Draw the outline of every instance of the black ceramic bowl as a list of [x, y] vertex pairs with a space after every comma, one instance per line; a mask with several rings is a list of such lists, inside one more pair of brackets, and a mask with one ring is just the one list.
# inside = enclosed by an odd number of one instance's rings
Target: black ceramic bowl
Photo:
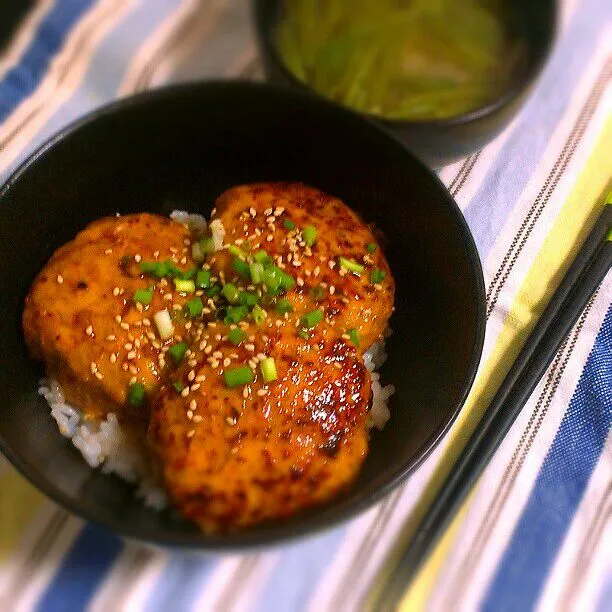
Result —
[[[422, 462], [454, 420], [473, 381], [481, 352], [484, 330], [484, 289], [481, 269], [474, 243], [459, 209], [440, 181], [397, 141], [372, 124], [333, 104], [284, 89], [245, 83], [207, 83], [175, 87], [120, 101], [65, 129], [31, 156], [0, 191], [0, 335], [2, 346], [0, 353], [0, 449], [31, 482], [67, 509], [129, 537], [162, 544], [223, 551], [274, 542], [315, 531], [351, 517], [388, 493]], [[249, 181], [300, 180], [340, 197], [385, 233], [384, 246], [397, 282], [397, 298], [383, 379], [397, 386], [390, 405], [392, 416], [385, 429], [372, 435], [371, 452], [356, 483], [326, 506], [293, 518], [224, 537], [205, 536], [169, 511], [158, 513], [144, 507], [125, 482], [89, 469], [77, 451], [59, 434], [45, 402], [36, 393], [43, 369], [28, 357], [20, 323], [24, 298], [34, 277], [55, 250], [93, 220], [108, 215], [146, 210], [164, 214], [178, 208], [209, 214], [216, 197], [228, 187]]]
[[[523, 104], [530, 89], [545, 63], [553, 44], [556, 30], [557, 10], [557, 0], [507, 0], [506, 5], [508, 10], [507, 25], [514, 36], [525, 42], [526, 56], [520, 68], [504, 94], [489, 104], [469, 113], [450, 118], [415, 121], [393, 120], [370, 116], [399, 138], [416, 154], [433, 168], [438, 168], [473, 153], [495, 138], [511, 121]], [[281, 16], [282, 0], [253, 0], [253, 8], [260, 52], [267, 78], [272, 82], [304, 90], [316, 95], [310, 87], [293, 76], [285, 66], [277, 51], [274, 39], [276, 26]]]

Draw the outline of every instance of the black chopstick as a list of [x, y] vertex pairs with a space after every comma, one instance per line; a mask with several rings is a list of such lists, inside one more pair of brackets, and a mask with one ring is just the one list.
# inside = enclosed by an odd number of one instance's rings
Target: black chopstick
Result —
[[386, 585], [379, 590], [375, 610], [393, 610], [406, 592], [408, 586], [427, 556], [431, 552], [490, 460], [553, 359], [563, 341], [612, 266], [612, 202], [607, 204], [525, 343], [518, 356], [451, 471], [445, 480], [438, 494], [388, 579]]

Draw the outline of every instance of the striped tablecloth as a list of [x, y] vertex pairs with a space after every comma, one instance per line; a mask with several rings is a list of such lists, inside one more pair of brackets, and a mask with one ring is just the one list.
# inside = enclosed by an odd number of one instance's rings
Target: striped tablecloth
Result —
[[[358, 609], [363, 603], [394, 545], [409, 535], [511, 363], [601, 207], [603, 194], [612, 184], [612, 0], [570, 0], [563, 3], [562, 28], [554, 55], [523, 112], [499, 138], [479, 153], [440, 172], [468, 219], [483, 262], [488, 299], [486, 344], [477, 382], [456, 424], [434, 454], [407, 483], [366, 514], [341, 527], [299, 543], [242, 556], [208, 557], [154, 551], [120, 541], [116, 536], [66, 514], [29, 485], [0, 458], [0, 611], [144, 610], [152, 612], [192, 610], [333, 611]], [[403, 602], [404, 610], [612, 610], [612, 278], [610, 274], [586, 309], [460, 514]], [[214, 76], [258, 78], [260, 73], [246, 0], [39, 0], [0, 60], [0, 174], [3, 178], [31, 150], [66, 123], [109, 100], [164, 83]]]

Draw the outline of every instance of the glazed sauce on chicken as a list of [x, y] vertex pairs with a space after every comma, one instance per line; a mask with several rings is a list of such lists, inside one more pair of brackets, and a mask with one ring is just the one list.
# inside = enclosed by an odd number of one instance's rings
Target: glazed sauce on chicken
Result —
[[372, 343], [381, 339], [393, 308], [394, 284], [389, 266], [371, 228], [341, 201], [302, 184], [256, 184], [232, 188], [219, 197], [209, 229], [205, 231], [155, 215], [141, 214], [98, 220], [57, 251], [33, 283], [22, 319], [30, 351], [60, 383], [67, 400], [95, 420], [114, 412], [122, 424], [144, 440], [174, 506], [206, 532], [223, 532], [286, 516], [330, 499], [353, 482], [367, 454], [371, 377], [361, 358]]

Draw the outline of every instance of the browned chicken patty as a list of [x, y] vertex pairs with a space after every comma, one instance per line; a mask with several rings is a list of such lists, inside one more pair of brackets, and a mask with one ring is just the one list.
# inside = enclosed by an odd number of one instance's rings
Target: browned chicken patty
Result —
[[157, 282], [149, 304], [139, 304], [134, 301], [135, 291], [152, 288], [154, 282], [141, 273], [138, 262], [171, 260], [177, 267], [186, 268], [192, 266], [189, 229], [161, 216], [146, 214], [101, 219], [91, 224], [72, 241], [59, 249], [36, 278], [26, 299], [23, 322], [26, 340], [33, 355], [46, 363], [48, 371], [60, 384], [67, 400], [92, 417], [105, 416], [109, 412], [116, 412], [121, 420], [136, 413], [128, 407], [127, 395], [130, 383], [138, 381], [150, 390], [155, 389], [166, 361], [162, 352], [164, 343], [159, 337], [152, 318], [152, 313], [186, 303], [187, 298], [173, 291], [172, 282], [162, 278]]
[[[296, 336], [293, 329], [271, 325], [256, 336], [254, 350], [222, 341], [215, 344], [219, 362], [202, 360], [200, 352], [196, 352], [197, 365], [191, 370], [188, 365], [181, 374], [187, 386], [187, 372], [194, 371], [198, 382], [185, 400], [169, 387], [160, 393], [153, 407], [150, 436], [162, 460], [166, 485], [170, 497], [185, 516], [197, 523], [206, 531], [224, 531], [250, 525], [268, 519], [285, 517], [299, 510], [330, 499], [354, 479], [367, 453], [367, 418], [370, 395], [370, 376], [352, 346], [341, 339], [325, 339], [321, 333], [315, 333], [311, 342], [306, 343]], [[257, 353], [274, 358], [279, 379], [267, 385], [257, 367], [253, 383], [242, 389], [228, 388], [221, 373], [224, 369], [223, 361], [231, 359], [231, 364], [248, 362]]]
[[[195, 234], [185, 225], [154, 215], [143, 214], [99, 220], [57, 251], [31, 287], [23, 317], [26, 338], [34, 356], [45, 361], [49, 371], [63, 387], [67, 400], [95, 419], [114, 411], [122, 422], [148, 431], [149, 443], [173, 505], [207, 531], [227, 531], [289, 514], [330, 499], [354, 480], [367, 454], [371, 378], [360, 356], [375, 341], [381, 338], [393, 308], [394, 280], [373, 231], [341, 201], [301, 184], [260, 184], [233, 188], [218, 198], [214, 224], [222, 223], [226, 241], [220, 251], [212, 239]], [[160, 326], [157, 316], [165, 311], [165, 324]]]
[[[298, 183], [274, 183], [239, 186], [228, 190], [219, 197], [216, 204], [216, 215], [226, 229], [226, 243], [241, 245], [247, 241], [253, 250], [263, 249], [276, 259], [282, 258], [281, 265], [297, 279], [298, 285], [288, 296], [298, 316], [315, 308], [322, 308], [327, 320], [340, 335], [351, 329], [357, 330], [360, 338], [360, 348], [363, 352], [374, 342], [381, 339], [393, 309], [394, 297], [394, 282], [389, 266], [372, 230], [359, 216], [340, 200], [311, 187]], [[306, 246], [302, 238], [302, 231], [309, 226], [316, 228], [316, 239], [311, 247]], [[364, 269], [359, 275], [338, 264], [340, 257]], [[384, 278], [378, 282], [371, 282], [372, 271]], [[227, 253], [223, 268], [231, 275]]]

